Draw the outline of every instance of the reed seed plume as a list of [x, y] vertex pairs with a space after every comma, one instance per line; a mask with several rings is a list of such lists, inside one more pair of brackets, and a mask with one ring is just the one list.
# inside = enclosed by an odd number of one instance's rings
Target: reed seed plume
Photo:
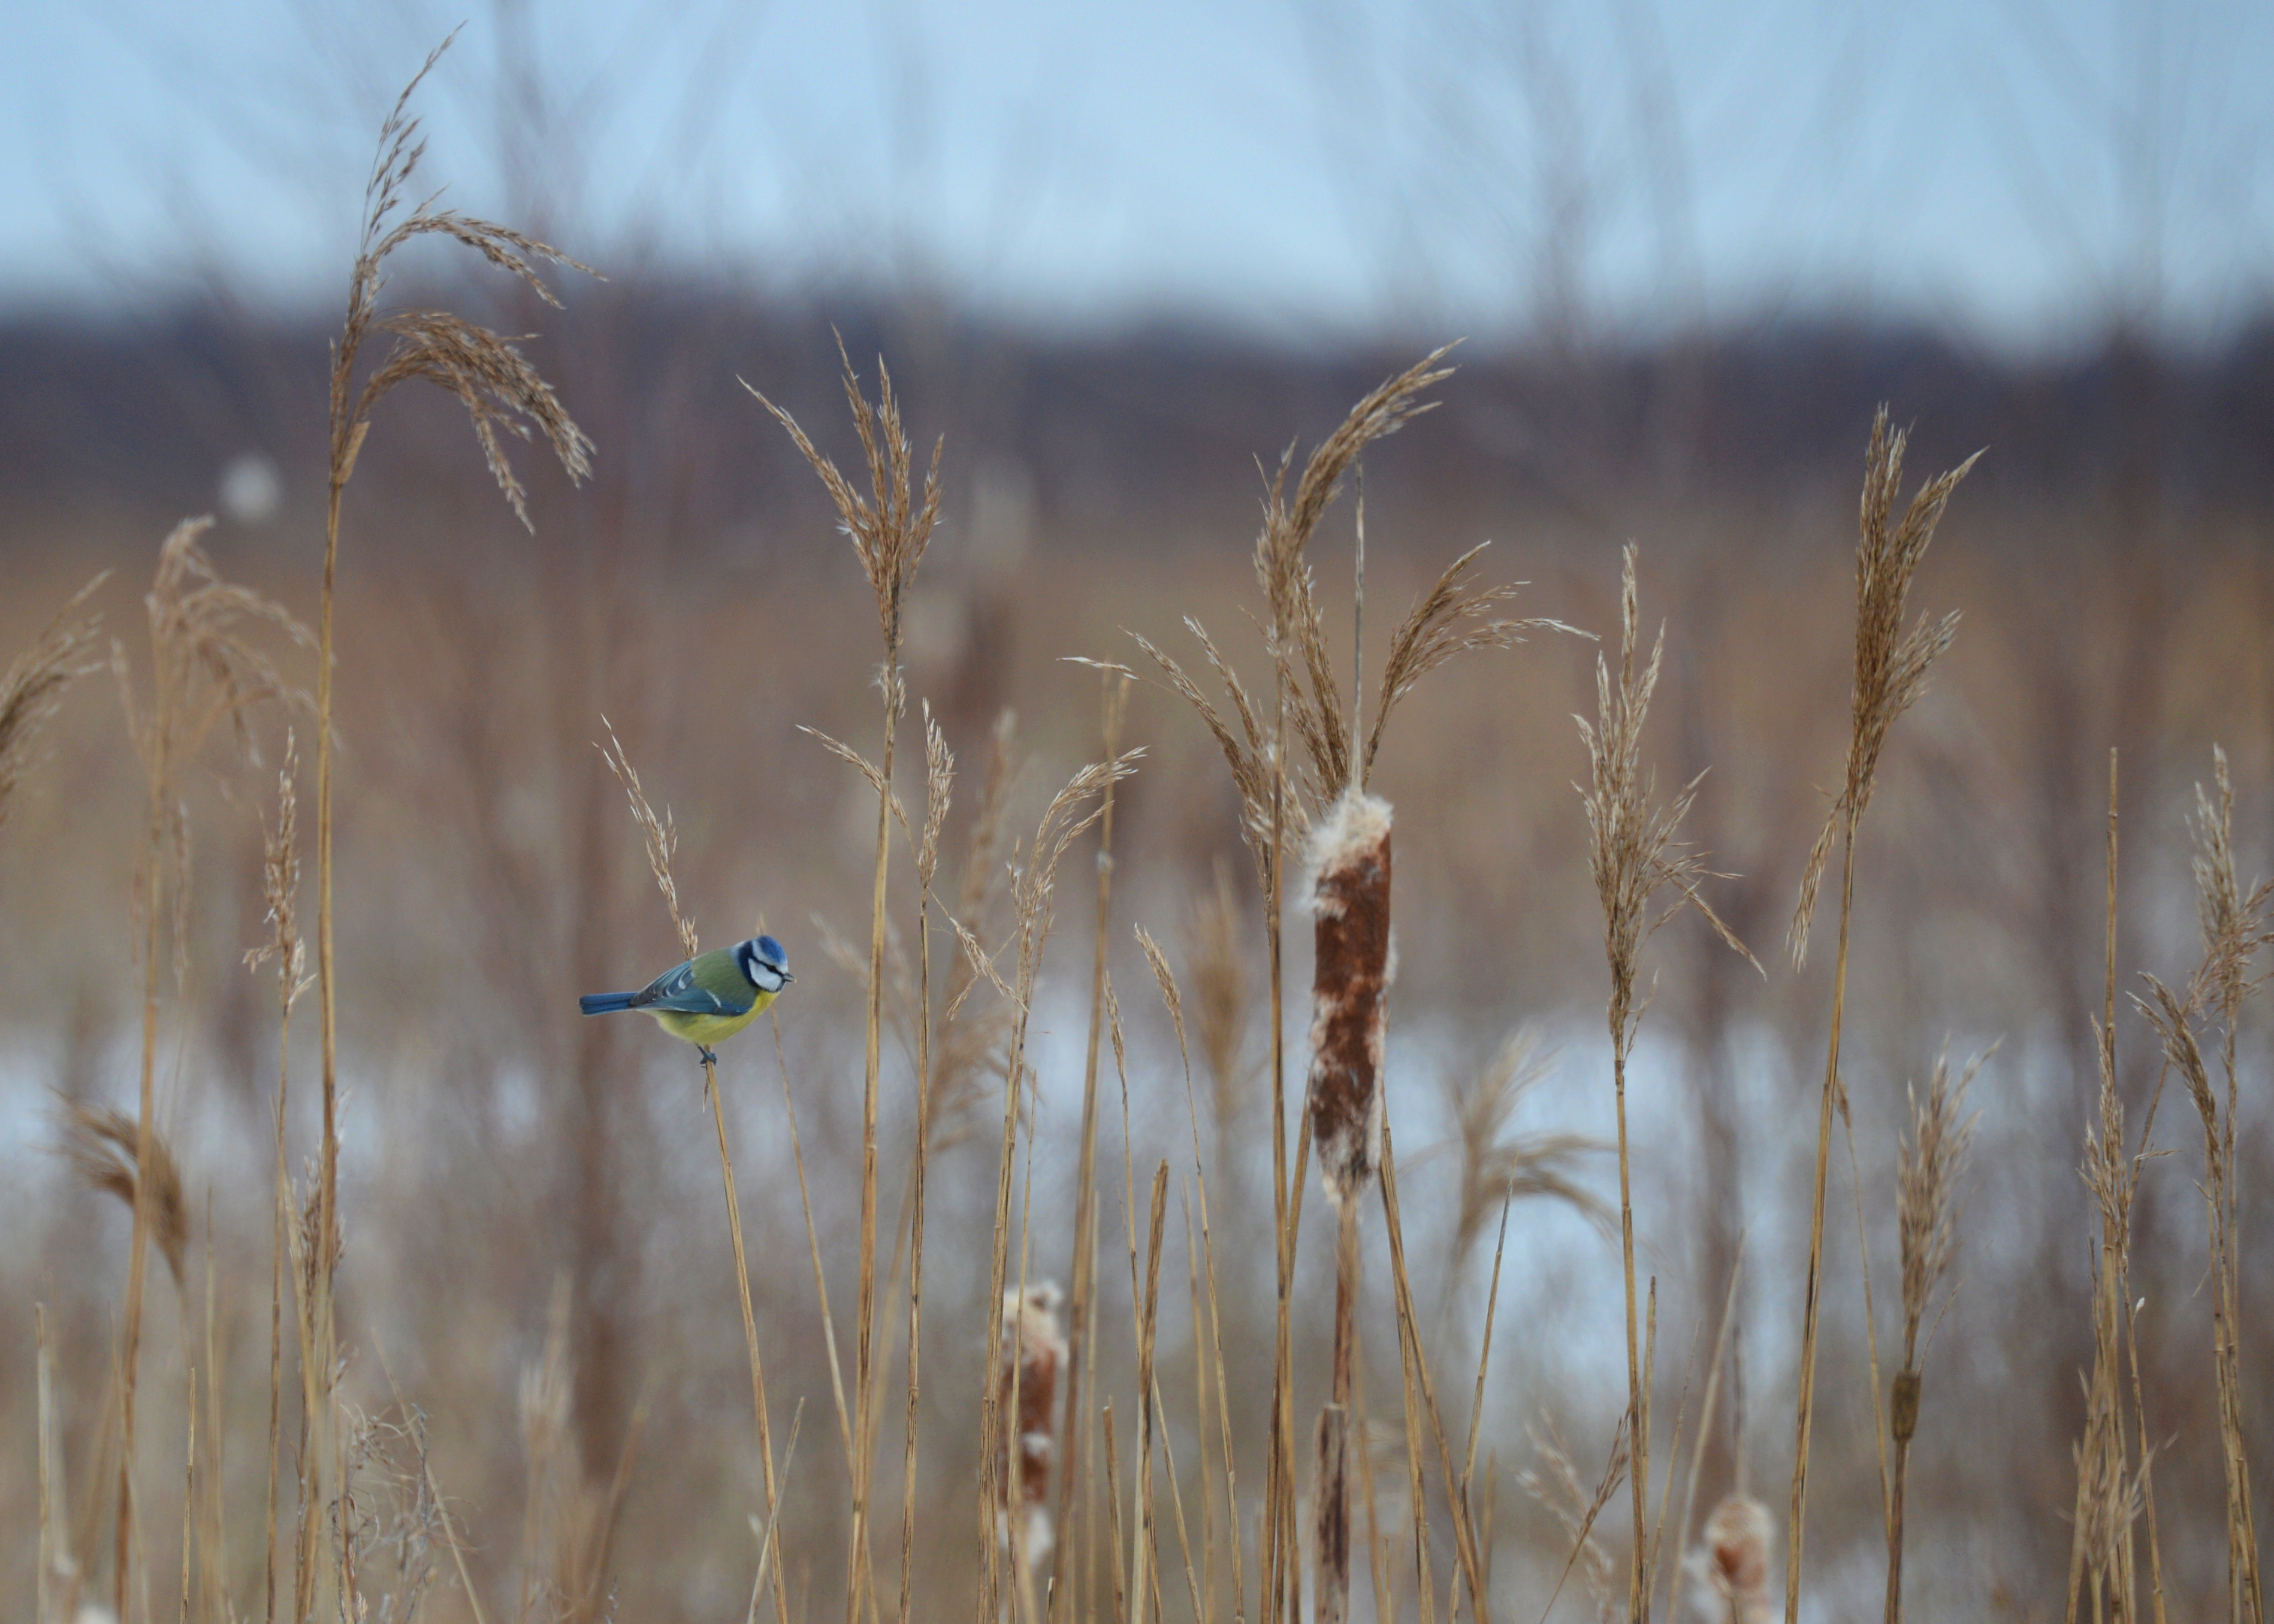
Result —
[[1620, 1614], [1616, 1563], [1596, 1534], [1600, 1515], [1625, 1479], [1630, 1464], [1626, 1417], [1621, 1417], [1603, 1472], [1592, 1489], [1585, 1485], [1551, 1417], [1545, 1416], [1526, 1428], [1540, 1462], [1518, 1474], [1517, 1485], [1556, 1519], [1571, 1541], [1571, 1548], [1541, 1616], [1548, 1617], [1574, 1567], [1580, 1568], [1600, 1624], [1609, 1624]]
[[85, 605], [109, 576], [106, 571], [79, 590], [0, 675], [0, 829], [4, 827], [10, 801], [32, 760], [37, 736], [59, 709], [67, 688], [78, 679], [102, 668], [98, 654], [99, 618]]
[[[2196, 785], [2190, 865], [2203, 939], [2203, 958], [2180, 995], [2150, 974], [2146, 995], [2135, 999], [2159, 1039], [2166, 1065], [2180, 1076], [2202, 1124], [2204, 1169], [2198, 1186], [2204, 1197], [2210, 1258], [2213, 1365], [2225, 1481], [2230, 1618], [2263, 1624], [2264, 1605], [2246, 1440], [2245, 1380], [2241, 1366], [2241, 1257], [2237, 1120], [2240, 1101], [2237, 1033], [2242, 1004], [2262, 978], [2256, 958], [2273, 937], [2265, 921], [2274, 883], [2242, 887], [2236, 872], [2233, 836], [2233, 794], [2226, 757], [2215, 748], [2213, 791]], [[2224, 1091], [2214, 1079], [2214, 1065], [2223, 1071]]]
[[[825, 487], [875, 597], [888, 661], [896, 659], [901, 643], [907, 593], [936, 525], [942, 497], [939, 473], [945, 438], [937, 441], [920, 500], [915, 491], [913, 456], [889, 370], [879, 358], [879, 395], [874, 405], [867, 398], [840, 337], [842, 382], [866, 466], [870, 492], [865, 497], [814, 444], [793, 416], [744, 380], [744, 387], [781, 425]], [[889, 705], [898, 710], [900, 694], [898, 669], [889, 667], [881, 674]]]
[[143, 1210], [137, 1196], [145, 1165], [149, 1180], [148, 1212], [152, 1237], [178, 1285], [182, 1283], [190, 1221], [179, 1169], [164, 1134], [153, 1132], [147, 1158], [141, 1154], [141, 1137], [134, 1118], [116, 1109], [91, 1107], [67, 1100], [62, 1103], [63, 1154], [88, 1188], [117, 1197], [131, 1211]]
[[[561, 307], [539, 268], [547, 264], [599, 275], [559, 250], [512, 228], [437, 206], [439, 192], [410, 203], [410, 188], [427, 149], [418, 120], [408, 111], [414, 94], [455, 40], [455, 33], [431, 54], [403, 92], [383, 124], [365, 192], [363, 228], [350, 278], [347, 316], [334, 351], [331, 380], [331, 481], [335, 494], [350, 480], [375, 406], [400, 383], [423, 380], [456, 396], [464, 407], [491, 474], [524, 527], [532, 529], [523, 488], [503, 449], [501, 432], [527, 440], [540, 432], [573, 483], [588, 476], [593, 444], [568, 415], [553, 390], [508, 339], [450, 312], [426, 309], [380, 314], [388, 258], [415, 238], [436, 237], [457, 243], [511, 275], [545, 305]], [[377, 332], [394, 336], [394, 347], [356, 389], [353, 377], [362, 346]]]
[[1610, 1150], [1613, 1146], [1587, 1136], [1563, 1132], [1507, 1135], [1507, 1126], [1530, 1092], [1555, 1073], [1555, 1050], [1544, 1049], [1537, 1029], [1526, 1025], [1508, 1034], [1481, 1066], [1442, 1076], [1456, 1134], [1442, 1148], [1457, 1155], [1460, 1168], [1459, 1197], [1447, 1274], [1448, 1294], [1462, 1282], [1484, 1229], [1510, 1200], [1545, 1198], [1567, 1204], [1608, 1236], [1616, 1234], [1616, 1215], [1604, 1200], [1576, 1178], [1577, 1165], [1583, 1157]]
[[1840, 1068], [1859, 824], [1872, 793], [1881, 755], [1894, 722], [1923, 695], [1930, 668], [1954, 640], [1958, 617], [1920, 618], [1907, 633], [1902, 628], [1910, 587], [1950, 496], [1981, 454], [1924, 484], [1897, 521], [1894, 517], [1908, 435], [1890, 429], [1885, 406], [1877, 412], [1867, 452], [1856, 556], [1855, 661], [1851, 693], [1851, 727], [1843, 781], [1807, 860], [1788, 940], [1796, 966], [1803, 963], [1817, 896], [1839, 836], [1842, 862], [1837, 945], [1818, 1125], [1796, 1406], [1794, 1469], [1788, 1509], [1785, 1611], [1788, 1620], [1798, 1616], [1820, 1319], [1825, 1214], [1834, 1113], [1847, 1109]]
[[1834, 800], [1809, 856], [1788, 936], [1795, 965], [1804, 963], [1816, 899], [1840, 827], [1860, 821], [1873, 792], [1879, 762], [1892, 725], [1924, 695], [1931, 664], [1951, 646], [1960, 616], [1954, 611], [1935, 620], [1923, 614], [1907, 632], [1903, 626], [1909, 590], [1950, 497], [1982, 453], [1924, 484], [1897, 522], [1894, 514], [1900, 490], [1908, 432], [1891, 430], [1884, 404], [1875, 416], [1867, 456], [1857, 547], [1856, 649], [1849, 747], [1841, 793]]
[[630, 763], [611, 722], [604, 716], [601, 719], [609, 741], [600, 748], [604, 760], [624, 790], [634, 822], [640, 831], [651, 874], [669, 913], [674, 931], [688, 959], [699, 952], [699, 940], [693, 922], [683, 914], [672, 868], [677, 847], [677, 830], [668, 807], [659, 816], [645, 796], [639, 775]]
[[1369, 779], [1390, 715], [1423, 678], [1465, 652], [1519, 645], [1527, 631], [1546, 630], [1587, 636], [1561, 621], [1540, 617], [1512, 620], [1494, 617], [1495, 607], [1514, 599], [1524, 583], [1480, 589], [1470, 579], [1474, 563], [1490, 544], [1483, 542], [1455, 560], [1416, 602], [1393, 635], [1382, 673], [1378, 700], [1357, 775], [1361, 786]]
[[1903, 1327], [1901, 1365], [1892, 1382], [1888, 1408], [1889, 1428], [1894, 1446], [1886, 1512], [1889, 1548], [1886, 1624], [1900, 1622], [1909, 1451], [1919, 1421], [1924, 1358], [1933, 1334], [1926, 1318], [1955, 1255], [1960, 1188], [1979, 1116], [1965, 1110], [1968, 1092], [1988, 1055], [1975, 1056], [1953, 1083], [1946, 1055], [1938, 1056], [1923, 1100], [1915, 1087], [1909, 1089], [1910, 1131], [1900, 1148], [1897, 1174], [1899, 1247]]
[[[1647, 1624], [1652, 1589], [1648, 1574], [1650, 1407], [1638, 1319], [1631, 1175], [1626, 1104], [1626, 1073], [1642, 1011], [1637, 998], [1638, 960], [1642, 944], [1684, 907], [1696, 908], [1725, 944], [1760, 967], [1697, 890], [1701, 880], [1713, 875], [1700, 856], [1677, 840], [1681, 825], [1693, 804], [1699, 780], [1695, 778], [1665, 803], [1656, 803], [1654, 775], [1643, 769], [1640, 743], [1665, 650], [1661, 626], [1645, 664], [1638, 665], [1639, 620], [1635, 546], [1623, 550], [1620, 665], [1615, 683], [1606, 655], [1597, 654], [1598, 715], [1593, 724], [1575, 717], [1589, 756], [1590, 779], [1580, 790], [1589, 831], [1589, 867], [1604, 920], [1604, 941], [1611, 986], [1605, 1014], [1613, 1050], [1620, 1192], [1620, 1219], [1634, 1471], [1631, 1475], [1633, 1530], [1630, 1610], [1635, 1624]], [[1668, 891], [1673, 899], [1661, 908], [1659, 895]]]
[[[1946, 1055], [1937, 1057], [1924, 1099], [1910, 1088], [1911, 1129], [1901, 1147], [1898, 1168], [1898, 1206], [1904, 1369], [1916, 1371], [1924, 1358], [1920, 1339], [1933, 1297], [1947, 1274], [1955, 1253], [1960, 1186], [1980, 1116], [1966, 1110], [1968, 1092], [1989, 1055], [1973, 1056], [1954, 1083]], [[1895, 1430], [1899, 1440], [1906, 1434], [1900, 1423]]]

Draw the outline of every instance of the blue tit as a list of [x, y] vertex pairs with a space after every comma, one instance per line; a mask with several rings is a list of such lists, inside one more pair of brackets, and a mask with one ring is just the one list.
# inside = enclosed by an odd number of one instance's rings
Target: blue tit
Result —
[[637, 991], [582, 996], [579, 1006], [585, 1016], [633, 1010], [652, 1015], [667, 1033], [696, 1045], [706, 1064], [716, 1064], [711, 1045], [741, 1031], [765, 1011], [791, 980], [783, 947], [771, 936], [760, 936], [731, 947], [704, 953], [669, 970]]

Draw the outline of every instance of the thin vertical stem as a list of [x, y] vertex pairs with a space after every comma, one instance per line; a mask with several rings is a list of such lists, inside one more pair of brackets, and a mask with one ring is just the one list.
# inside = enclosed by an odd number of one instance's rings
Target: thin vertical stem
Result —
[[[770, 1415], [751, 1297], [737, 1192], [713, 1059], [706, 1056], [704, 1061], [705, 1088], [713, 1114], [738, 1290], [752, 1381], [757, 1438], [762, 1462], [768, 1517], [772, 1518], [778, 1500], [775, 1462], [771, 1443]], [[780, 1562], [772, 1564], [777, 1624], [787, 1624], [788, 1612]]]
[[1811, 1433], [1820, 1299], [1825, 1207], [1833, 1114], [1841, 1086], [1838, 1073], [1852, 908], [1857, 819], [1852, 809], [1845, 815], [1841, 893], [1833, 1003], [1815, 1173], [1809, 1264], [1806, 1279], [1803, 1335], [1799, 1371], [1795, 1463], [1788, 1512], [1786, 1624], [1797, 1624], [1807, 1472]]

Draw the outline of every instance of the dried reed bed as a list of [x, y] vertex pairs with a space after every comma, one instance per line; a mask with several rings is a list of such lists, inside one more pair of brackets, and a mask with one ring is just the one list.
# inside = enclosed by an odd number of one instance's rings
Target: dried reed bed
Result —
[[[1751, 1621], [1773, 1615], [1774, 1522], [1750, 1497], [1741, 1399], [1734, 1483], [1704, 1447], [1725, 1387], [1746, 1379], [1736, 1280], [1668, 1283], [1668, 1298], [1723, 1302], [1700, 1417], [1690, 1418], [1689, 1367], [1669, 1428], [1655, 1402], [1660, 1298], [1650, 1247], [1681, 1222], [1639, 1179], [1626, 1122], [1627, 1070], [1649, 985], [1640, 951], [1670, 909], [1701, 905], [1703, 861], [1681, 842], [1696, 783], [1660, 801], [1640, 741], [1661, 666], [1644, 650], [1630, 553], [1615, 666], [1600, 658], [1582, 804], [1612, 994], [1607, 1010], [1617, 1119], [1626, 1402], [1604, 1428], [1613, 1441], [1600, 1475], [1544, 1428], [1519, 1483], [1545, 1501], [1536, 1527], [1501, 1507], [1489, 1410], [1527, 1390], [1542, 1324], [1498, 1312], [1538, 1259], [1516, 1198], [1540, 1195], [1608, 1217], [1570, 1131], [1515, 1132], [1536, 1071], [1513, 1041], [1474, 1074], [1457, 1073], [1442, 1177], [1410, 1179], [1401, 1205], [1396, 1147], [1413, 1109], [1392, 1040], [1391, 828], [1399, 826], [1397, 916], [1427, 981], [1443, 968], [1460, 909], [1414, 906], [1415, 876], [1438, 876], [1461, 808], [1405, 790], [1395, 816], [1372, 777], [1387, 721], [1418, 682], [1456, 653], [1511, 643], [1525, 625], [1470, 579], [1473, 552], [1425, 578], [1367, 680], [1363, 516], [1355, 530], [1352, 648], [1337, 650], [1314, 572], [1327, 520], [1360, 454], [1426, 405], [1436, 357], [1370, 393], [1304, 465], [1268, 483], [1251, 561], [1270, 695], [1193, 623], [1222, 702], [1150, 643], [1158, 671], [1199, 713], [1231, 768], [1224, 847], [1245, 841], [1252, 878], [1187, 858], [1131, 883], [1124, 856], [1159, 861], [1163, 802], [1126, 743], [1166, 731], [1128, 672], [1098, 672], [1097, 760], [1050, 797], [1028, 839], [1005, 840], [1020, 821], [1006, 726], [962, 816], [966, 857], [942, 876], [958, 812], [950, 728], [924, 712], [921, 812], [896, 782], [895, 733], [917, 680], [903, 669], [915, 568], [946, 498], [936, 471], [922, 485], [888, 380], [872, 404], [846, 367], [864, 495], [789, 424], [853, 536], [884, 650], [883, 750], [856, 766], [866, 882], [764, 871], [755, 888], [720, 884], [708, 848], [737, 843], [736, 823], [657, 812], [611, 729], [609, 754], [683, 948], [697, 945], [683, 899], [866, 896], [870, 940], [847, 955], [850, 1001], [775, 1028], [788, 1148], [737, 1190], [736, 1161], [773, 1147], [730, 1131], [715, 1072], [705, 1074], [737, 1274], [760, 1461], [740, 1429], [716, 1425], [727, 1388], [715, 1342], [689, 1339], [704, 1374], [658, 1451], [644, 1407], [620, 1456], [577, 1459], [572, 1413], [587, 1351], [556, 1288], [540, 1344], [497, 1360], [508, 1462], [463, 1477], [449, 1428], [377, 1386], [379, 1318], [342, 1312], [333, 1278], [384, 1256], [393, 1237], [367, 1224], [343, 1261], [330, 1005], [329, 655], [339, 500], [387, 363], [344, 410], [336, 393], [317, 776], [326, 1120], [314, 1172], [297, 1185], [290, 1169], [290, 1041], [280, 1042], [273, 1146], [267, 1556], [228, 1504], [230, 1372], [211, 1306], [242, 1258], [201, 1275], [208, 1294], [202, 1343], [184, 1290], [181, 1616], [222, 1620], [267, 1588], [265, 1616], [607, 1617], [629, 1573], [652, 1610], [807, 1613], [840, 1571], [847, 1624], [882, 1618], [897, 1579], [901, 1619], [962, 1606], [949, 1582], [971, 1580], [970, 1613], [1010, 1622], [1525, 1615], [1577, 1578], [1601, 1615], [1641, 1620], [1664, 1567], [1689, 1572], [1704, 1616]], [[2249, 1159], [2246, 1008], [2256, 982], [2267, 893], [2236, 880], [2233, 794], [2223, 756], [2196, 820], [2204, 966], [2175, 991], [2150, 982], [2144, 997], [2200, 1119], [2231, 1613], [2255, 1618], [2246, 1202], [2238, 1195]], [[2114, 1053], [2113, 929], [2098, 1111], [2086, 1156], [2099, 1224], [2071, 1596], [2136, 1617], [2135, 1519], [2145, 1515], [2157, 1618], [2164, 1589], [2133, 1282], [2133, 1207], [2155, 1152], [2150, 1123], [2128, 1135]], [[1896, 519], [1901, 437], [1875, 433], [1859, 560], [1856, 692], [1846, 785], [1808, 867], [1810, 898], [1843, 840], [1842, 951], [1827, 1064], [1800, 1389], [1804, 1473], [1820, 1292], [1825, 1147], [1836, 1105], [1855, 836], [1894, 720], [1948, 641], [1948, 624], [1901, 625], [1910, 579], [1954, 474]], [[1971, 1116], [1958, 1078], [1938, 1064], [1916, 1103], [1896, 1179], [1902, 1323], [1882, 1479], [1890, 1622], [1902, 1605], [1904, 1509], [1927, 1354], [1948, 1298]], [[446, 320], [398, 328], [404, 365], [465, 400], [493, 461], [513, 404], [576, 473], [584, 442], [532, 374]], [[1144, 1122], [1159, 1051], [1126, 1033], [1114, 989], [1115, 912], [1188, 921], [1183, 986], [1156, 939], [1135, 932], [1173, 1034], [1186, 1093], [1172, 1159]], [[295, 758], [290, 744], [253, 872], [279, 1029], [307, 984]], [[192, 1233], [192, 1203], [151, 1164], [163, 1143], [148, 1111], [102, 1134], [104, 1184], [135, 1209], [137, 1246]], [[36, 1315], [41, 1619], [72, 1591], [64, 1465], [46, 1314]], [[1057, 880], [1067, 861], [1096, 857], [1085, 1031], [1054, 1050], [1046, 1028], [1081, 1022], [1082, 998], [1053, 1003]], [[1310, 1032], [1301, 1110], [1285, 1102], [1283, 934], [1291, 891], [1307, 891], [1313, 930]], [[776, 1452], [767, 1383], [802, 1395], [827, 1385], [844, 1454], [841, 1499], [833, 1467]], [[417, 145], [398, 108], [377, 181], [356, 306], [375, 331], [379, 263]], [[154, 976], [162, 915], [177, 922], [186, 850], [169, 827], [139, 921]], [[525, 274], [542, 246], [475, 222], [422, 228]], [[1307, 1175], [1314, 1160], [1335, 1229], [1331, 1313], [1323, 1259], [1298, 1257]], [[154, 1537], [112, 1560], [124, 1618], [154, 1618]], [[171, 1522], [171, 1489], [123, 1473], [121, 1530]], [[828, 1305], [832, 1271], [857, 1278], [849, 1391]], [[826, 820], [772, 816], [764, 860], [778, 870]], [[899, 1556], [875, 1551], [876, 1507], [900, 1470]], [[1111, 1148], [1104, 1045], [1121, 1084], [1120, 1190], [1099, 1158]], [[730, 771], [669, 771], [683, 810], [705, 805]], [[1107, 1208], [1118, 1197], [1128, 1271], [1096, 1267]], [[1569, 944], [1568, 921], [1500, 917], [1493, 931]], [[1187, 1282], [1163, 1290], [1171, 1216], [1186, 1212]], [[802, 1222], [818, 1321], [794, 1262], [770, 1267]], [[1475, 715], [1538, 707], [1479, 678]], [[1788, 1524], [1788, 1605], [1798, 1597], [1801, 1477]], [[757, 1545], [707, 1554], [699, 1536], [721, 1521]], [[1634, 1507], [1626, 1552], [1602, 1515], [1623, 1487]], [[1472, 1375], [1455, 1308], [1483, 1300]], [[809, 763], [779, 769], [785, 798], [815, 794]], [[1242, 1160], [1271, 1164], [1269, 1200], [1243, 1191]], [[1702, 1484], [1714, 1509], [1690, 1554], [1690, 1507]], [[1073, 1287], [1062, 1303], [1043, 1278], [1065, 1245]], [[1314, 1450], [1299, 1447], [1298, 1406], [1319, 1401]], [[709, 1271], [676, 1302], [724, 1306]], [[1751, 1373], [1781, 1402], [1784, 1372], [1768, 1357]], [[1274, 1101], [1271, 1145], [1254, 1145], [1261, 1094]], [[1367, 1259], [1386, 1259], [1388, 1290], [1361, 1291]], [[905, 1403], [887, 1403], [905, 1327]], [[1361, 1197], [1383, 1212], [1378, 1236], [1359, 1227]], [[287, 1379], [297, 1380], [299, 1438], [289, 1435]], [[641, 1079], [665, 1116], [685, 1100]], [[705, 1564], [733, 1570], [713, 1593], [699, 1589]], [[1475, 1256], [1498, 1222], [1487, 1284]], [[1423, 1289], [1441, 1294], [1434, 1322], [1415, 1311]], [[999, 1132], [987, 1140], [984, 1107], [999, 1099]]]

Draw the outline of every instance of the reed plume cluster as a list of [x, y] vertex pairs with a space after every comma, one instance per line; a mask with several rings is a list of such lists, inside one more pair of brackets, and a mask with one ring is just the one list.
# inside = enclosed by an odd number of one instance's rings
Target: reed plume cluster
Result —
[[0, 675], [0, 830], [4, 830], [10, 801], [34, 756], [38, 735], [61, 707], [65, 692], [76, 680], [102, 668], [97, 655], [99, 618], [87, 608], [87, 601], [108, 576], [99, 575], [74, 594]]
[[1599, 653], [1596, 665], [1598, 710], [1594, 723], [1575, 717], [1589, 757], [1590, 776], [1580, 792], [1588, 825], [1588, 866], [1602, 912], [1611, 988], [1606, 1015], [1613, 1050], [1630, 1436], [1632, 1529], [1629, 1613], [1635, 1624], [1648, 1624], [1653, 1588], [1649, 1483], [1651, 1398], [1638, 1315], [1632, 1187], [1627, 1114], [1627, 1069], [1643, 1011], [1637, 996], [1639, 951], [1648, 937], [1685, 907], [1697, 909], [1728, 948], [1751, 957], [1698, 892], [1698, 883], [1711, 874], [1701, 856], [1678, 840], [1681, 827], [1694, 802], [1699, 780], [1694, 779], [1662, 804], [1656, 798], [1654, 776], [1642, 766], [1642, 736], [1664, 656], [1662, 627], [1645, 662], [1638, 666], [1640, 639], [1635, 548], [1630, 544], [1622, 553], [1620, 665], [1615, 682], [1607, 656]]
[[2179, 1078], [2198, 1115], [2202, 1134], [2202, 1172], [2198, 1184], [2205, 1204], [2212, 1340], [2212, 1365], [2225, 1485], [2229, 1620], [2263, 1624], [2264, 1605], [2243, 1417], [2246, 1395], [2240, 1368], [2241, 1271], [2236, 1119], [2240, 1101], [2237, 1033], [2245, 1001], [2265, 976], [2257, 961], [2274, 936], [2267, 923], [2274, 881], [2262, 881], [2246, 889], [2238, 877], [2233, 841], [2233, 790], [2225, 751], [2214, 748], [2212, 789], [2196, 785], [2190, 868], [2195, 888], [2204, 957], [2180, 992], [2150, 974], [2146, 993], [2135, 999], [2159, 1040], [2166, 1066]]
[[1953, 644], [1959, 616], [1954, 612], [1904, 626], [1909, 591], [1949, 499], [1981, 453], [1923, 485], [1897, 519], [1907, 434], [1892, 429], [1884, 405], [1875, 417], [1867, 453], [1856, 549], [1855, 651], [1849, 745], [1842, 783], [1808, 856], [1788, 938], [1796, 967], [1804, 961], [1817, 898], [1837, 835], [1842, 857], [1840, 919], [1825, 1077], [1820, 1104], [1797, 1387], [1794, 1467], [1788, 1516], [1786, 1616], [1798, 1619], [1807, 1483], [1815, 1406], [1825, 1207], [1834, 1108], [1846, 1109], [1840, 1068], [1858, 827], [1874, 791], [1880, 760], [1894, 723], [1923, 695], [1932, 664]]

